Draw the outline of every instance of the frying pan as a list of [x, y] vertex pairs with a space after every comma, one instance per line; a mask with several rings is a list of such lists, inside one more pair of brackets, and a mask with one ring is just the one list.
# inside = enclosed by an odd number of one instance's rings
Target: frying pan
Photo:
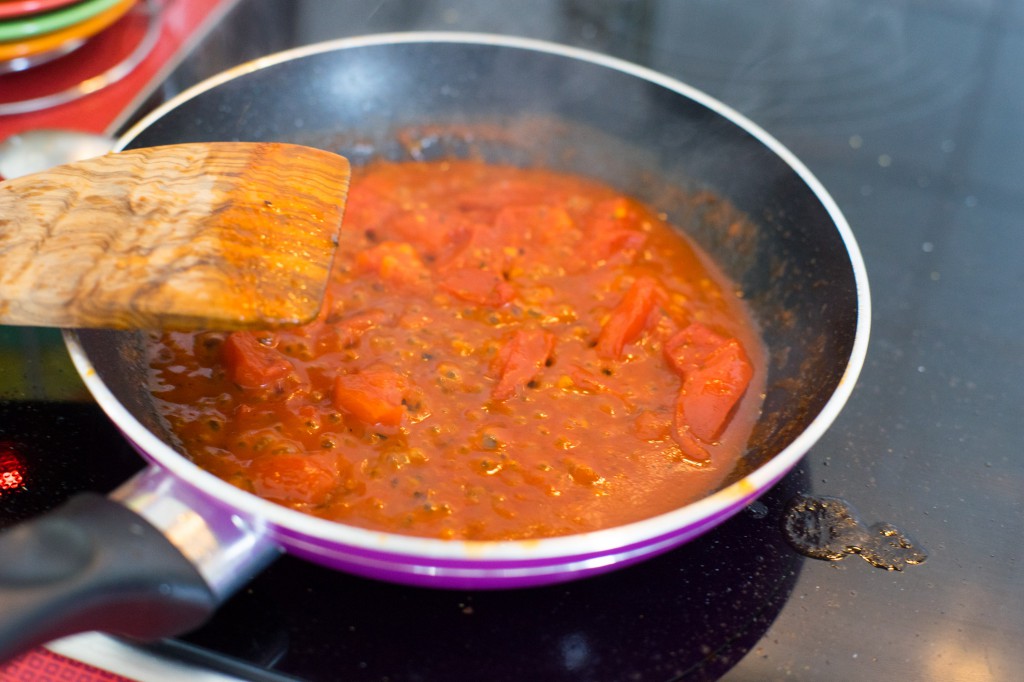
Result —
[[472, 34], [419, 33], [379, 35], [318, 44], [247, 63], [186, 91], [141, 121], [120, 141], [121, 148], [219, 140], [276, 141], [310, 144], [343, 153], [356, 165], [373, 158], [420, 159], [469, 154], [486, 159], [535, 164], [594, 176], [657, 206], [704, 248], [746, 296], [770, 352], [764, 411], [741, 464], [718, 492], [693, 504], [635, 523], [590, 533], [530, 541], [478, 542], [446, 541], [370, 531], [301, 514], [248, 494], [199, 469], [180, 453], [149, 405], [140, 334], [97, 330], [65, 332], [71, 358], [97, 402], [149, 465], [107, 498], [89, 494], [0, 536], [0, 658], [57, 636], [93, 629], [139, 638], [170, 636], [197, 627], [219, 604], [282, 551], [346, 572], [414, 585], [454, 588], [516, 588], [575, 579], [628, 565], [685, 543], [736, 513], [790, 470], [836, 418], [852, 390], [866, 353], [871, 308], [864, 265], [848, 225], [821, 183], [779, 142], [729, 107], [670, 77], [605, 56], [532, 40]]

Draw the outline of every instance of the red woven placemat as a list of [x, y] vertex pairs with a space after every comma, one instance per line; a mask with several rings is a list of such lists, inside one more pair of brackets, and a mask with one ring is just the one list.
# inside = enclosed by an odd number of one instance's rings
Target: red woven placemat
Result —
[[46, 649], [35, 649], [5, 664], [0, 664], [0, 682], [135, 682], [128, 678], [106, 671], [98, 669], [82, 662], [59, 655]]

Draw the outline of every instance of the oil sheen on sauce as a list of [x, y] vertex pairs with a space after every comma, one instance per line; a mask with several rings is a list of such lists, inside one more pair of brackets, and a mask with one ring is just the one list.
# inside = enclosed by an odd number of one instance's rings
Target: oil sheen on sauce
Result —
[[197, 464], [247, 491], [294, 509], [356, 526], [420, 536], [482, 540], [535, 538], [591, 531], [646, 518], [697, 500], [717, 488], [743, 454], [762, 403], [765, 353], [742, 299], [708, 259], [655, 211], [605, 185], [577, 176], [469, 161], [378, 163], [355, 173], [326, 302], [317, 320], [302, 327], [261, 332], [167, 333], [150, 338], [151, 392], [180, 445]]

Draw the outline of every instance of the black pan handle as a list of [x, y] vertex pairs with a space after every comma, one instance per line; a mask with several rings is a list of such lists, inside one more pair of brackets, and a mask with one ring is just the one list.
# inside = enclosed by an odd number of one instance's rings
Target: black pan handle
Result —
[[214, 611], [219, 601], [194, 565], [155, 527], [125, 506], [96, 494], [82, 493], [49, 513], [0, 533], [0, 663], [29, 648], [66, 635], [94, 630], [146, 640], [177, 635], [200, 626]]

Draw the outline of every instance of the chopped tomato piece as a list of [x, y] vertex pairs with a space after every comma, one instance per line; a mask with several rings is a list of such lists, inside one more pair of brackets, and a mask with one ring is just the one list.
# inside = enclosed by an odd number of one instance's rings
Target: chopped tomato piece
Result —
[[339, 409], [353, 416], [360, 421], [367, 424], [398, 425], [406, 411], [403, 402], [412, 385], [408, 378], [398, 372], [382, 367], [373, 367], [356, 372], [337, 375], [335, 380], [333, 396], [334, 405]]
[[337, 485], [338, 471], [337, 456], [326, 453], [282, 453], [257, 457], [248, 469], [248, 475], [256, 494], [276, 501], [319, 505], [325, 503]]
[[515, 295], [515, 289], [499, 275], [491, 270], [476, 268], [458, 268], [447, 271], [438, 283], [442, 289], [461, 299], [469, 302], [492, 307], [499, 307], [511, 301]]
[[581, 390], [597, 393], [609, 392], [610, 389], [607, 383], [602, 381], [593, 373], [579, 366], [573, 366], [570, 371], [569, 376], [575, 387]]
[[451, 244], [460, 242], [465, 239], [473, 224], [468, 220], [444, 210], [426, 208], [414, 211], [406, 211], [396, 214], [387, 221], [382, 230], [391, 238], [412, 244], [425, 253], [436, 256], [449, 248]]
[[369, 309], [351, 313], [346, 316], [344, 312], [333, 312], [303, 327], [275, 330], [276, 348], [301, 364], [324, 354], [355, 346], [365, 334], [388, 322], [392, 318], [389, 314], [379, 309]]
[[520, 389], [534, 379], [552, 356], [555, 346], [556, 338], [552, 333], [541, 329], [517, 330], [499, 352], [496, 358], [495, 366], [499, 379], [492, 392], [492, 398], [499, 400], [504, 400], [518, 393]]
[[645, 276], [639, 278], [633, 283], [602, 328], [598, 338], [597, 349], [599, 356], [610, 358], [617, 358], [621, 356], [624, 346], [636, 340], [645, 328], [652, 312], [665, 293], [654, 279]]
[[361, 339], [363, 335], [386, 322], [389, 316], [383, 310], [371, 310], [355, 314], [345, 319], [338, 321], [333, 328], [339, 347], [349, 347], [355, 345]]
[[587, 227], [587, 235], [583, 250], [590, 267], [601, 264], [618, 256], [623, 257], [615, 260], [631, 260], [637, 251], [646, 243], [647, 237], [640, 229], [645, 213], [639, 205], [628, 199], [620, 197], [599, 202], [591, 212]]
[[402, 285], [416, 285], [429, 278], [429, 273], [415, 250], [410, 244], [403, 242], [384, 242], [358, 254], [356, 258], [356, 268], [362, 272], [376, 272], [383, 280]]
[[687, 373], [679, 397], [679, 402], [683, 405], [688, 423], [693, 434], [705, 442], [711, 442], [720, 435], [737, 403], [743, 395], [753, 375], [753, 370], [737, 340], [731, 339], [711, 353], [700, 368]]
[[672, 437], [679, 447], [684, 458], [695, 464], [705, 464], [710, 462], [710, 456], [705, 447], [703, 442], [694, 435], [689, 426], [689, 418], [685, 411], [685, 404], [682, 400], [678, 400], [672, 425]]
[[272, 346], [261, 343], [256, 334], [249, 332], [235, 332], [228, 335], [223, 344], [222, 357], [228, 378], [240, 387], [250, 389], [261, 388], [283, 378], [293, 371], [293, 366], [286, 357]]
[[754, 372], [739, 341], [719, 335], [700, 323], [692, 323], [665, 342], [664, 354], [671, 367], [684, 379], [677, 401], [677, 425], [683, 420], [693, 435], [705, 442], [711, 442], [720, 435], [737, 403], [745, 392]]
[[614, 259], [618, 255], [623, 260], [631, 260], [635, 253], [641, 249], [646, 241], [646, 234], [635, 230], [615, 229], [594, 236], [586, 241], [583, 251], [591, 268]]
[[456, 245], [449, 258], [444, 264], [445, 269], [484, 269], [496, 272], [501, 272], [506, 269], [508, 259], [501, 235], [495, 224], [477, 223], [465, 232], [465, 239]]
[[692, 323], [669, 338], [663, 346], [663, 351], [668, 364], [681, 376], [685, 376], [686, 372], [690, 371], [702, 365], [713, 352], [727, 342], [727, 338], [716, 333], [701, 323]]

